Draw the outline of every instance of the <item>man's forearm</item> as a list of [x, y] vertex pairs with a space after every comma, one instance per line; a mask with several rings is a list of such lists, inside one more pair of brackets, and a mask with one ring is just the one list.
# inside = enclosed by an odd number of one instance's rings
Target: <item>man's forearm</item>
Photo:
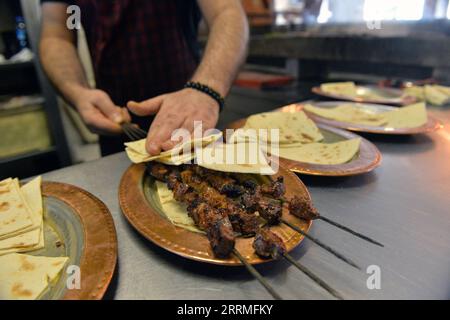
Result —
[[238, 71], [245, 59], [247, 51], [247, 46], [249, 35], [248, 24], [244, 13], [239, 10], [227, 9], [217, 15], [210, 27], [210, 32], [208, 41], [203, 59], [192, 80], [201, 82], [210, 86], [224, 96], [227, 95], [230, 89]]
[[80, 62], [75, 45], [67, 40], [55, 37], [43, 38], [40, 45], [40, 53], [42, 65], [48, 76], [54, 85], [68, 102], [75, 105], [79, 95], [80, 91], [89, 87], [85, 74]]

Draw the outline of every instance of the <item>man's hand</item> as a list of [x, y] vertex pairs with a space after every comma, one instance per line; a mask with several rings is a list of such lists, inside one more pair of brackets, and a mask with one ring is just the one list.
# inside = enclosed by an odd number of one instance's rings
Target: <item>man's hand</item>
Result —
[[93, 133], [104, 135], [112, 135], [119, 134], [122, 132], [120, 124], [124, 122], [131, 122], [131, 118], [127, 110], [119, 107], [114, 104], [108, 94], [101, 90], [87, 89], [81, 89], [78, 95], [78, 98], [74, 99], [74, 103], [81, 116], [88, 127]]
[[135, 102], [128, 102], [128, 108], [135, 114], [141, 116], [157, 115], [151, 127], [148, 135], [146, 147], [150, 155], [157, 155], [164, 151], [172, 149], [178, 142], [170, 140], [173, 132], [178, 129], [186, 129], [193, 134], [194, 130], [194, 121], [202, 121], [203, 131], [214, 128], [218, 122], [219, 112], [219, 105], [214, 99], [203, 93], [192, 89], [185, 89], [176, 92], [159, 96], [139, 103]]

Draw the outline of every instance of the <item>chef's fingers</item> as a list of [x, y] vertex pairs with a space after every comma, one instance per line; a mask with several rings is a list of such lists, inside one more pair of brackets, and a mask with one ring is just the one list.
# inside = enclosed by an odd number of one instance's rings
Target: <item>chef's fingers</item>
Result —
[[184, 120], [185, 119], [176, 114], [170, 112], [163, 113], [159, 113], [152, 124], [148, 135], [146, 147], [148, 153], [153, 156], [160, 154], [162, 149], [162, 144], [171, 138], [173, 132], [180, 127]]
[[174, 148], [176, 145], [180, 143], [180, 140], [184, 139], [192, 138], [192, 137], [194, 130], [194, 120], [187, 118], [180, 127], [179, 129], [184, 131], [179, 132], [184, 136], [179, 138], [181, 139], [177, 141], [172, 141], [172, 139], [170, 138], [164, 142], [161, 146], [164, 151], [170, 150]]
[[120, 134], [122, 131], [121, 126], [103, 115], [103, 113], [93, 107], [90, 111], [86, 111], [81, 114], [86, 124], [91, 131], [97, 134], [108, 135], [113, 135]]
[[132, 121], [131, 117], [129, 113], [128, 109], [125, 108], [121, 108], [122, 118], [123, 116], [123, 121], [126, 123], [131, 123]]
[[104, 94], [98, 94], [92, 102], [97, 109], [106, 117], [115, 123], [119, 124], [124, 122], [124, 116], [122, 111], [120, 107], [116, 106], [108, 95], [106, 93]]
[[128, 102], [127, 107], [135, 114], [139, 116], [145, 116], [157, 114], [160, 109], [165, 97], [165, 95], [161, 95], [156, 97], [139, 103], [134, 101], [132, 101]]

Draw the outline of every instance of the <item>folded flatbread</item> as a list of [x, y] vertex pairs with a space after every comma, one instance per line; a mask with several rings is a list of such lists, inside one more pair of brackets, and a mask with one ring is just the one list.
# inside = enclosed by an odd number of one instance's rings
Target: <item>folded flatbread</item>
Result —
[[[159, 162], [169, 165], [180, 165], [193, 159], [196, 155], [192, 151], [193, 148], [199, 146], [205, 146], [219, 140], [222, 136], [221, 132], [216, 134], [209, 135], [200, 139], [195, 139], [183, 142], [171, 150], [163, 152], [159, 155], [155, 156], [150, 156], [146, 150], [146, 139], [128, 143], [125, 143], [127, 155], [133, 163], [137, 163], [152, 162], [152, 161]], [[183, 152], [188, 151], [187, 154]]]
[[39, 298], [49, 285], [57, 280], [59, 275], [69, 259], [65, 257], [61, 258], [55, 258], [41, 257], [18, 254], [14, 254], [0, 256], [0, 300], [33, 300]]
[[369, 125], [374, 126], [381, 126], [387, 123], [387, 119], [383, 113], [376, 113], [371, 110], [357, 107], [353, 105], [349, 104], [344, 104], [339, 106], [335, 108], [321, 108], [308, 104], [303, 107], [306, 111], [321, 117], [324, 118], [339, 121], [357, 124]]
[[277, 154], [279, 157], [300, 162], [312, 164], [325, 165], [336, 165], [348, 163], [359, 153], [361, 140], [360, 138], [330, 144], [324, 143], [300, 144], [285, 146], [280, 146]]
[[[249, 117], [243, 129], [251, 129], [255, 130], [262, 129], [266, 129], [267, 133], [267, 141], [272, 142], [276, 142], [280, 144], [301, 143], [309, 143], [322, 141], [324, 138], [319, 129], [313, 121], [307, 117], [306, 113], [302, 112], [287, 113], [281, 112], [274, 112], [259, 114]], [[270, 130], [278, 129], [279, 135], [275, 135]]]

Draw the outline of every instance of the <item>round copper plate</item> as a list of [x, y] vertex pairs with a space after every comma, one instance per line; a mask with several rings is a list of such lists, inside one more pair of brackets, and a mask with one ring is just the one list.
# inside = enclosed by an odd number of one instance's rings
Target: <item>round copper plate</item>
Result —
[[[49, 182], [44, 182], [42, 188], [44, 199], [48, 208], [48, 202], [60, 203], [60, 206], [66, 206], [73, 216], [74, 220], [81, 224], [82, 234], [74, 234], [72, 238], [61, 236], [61, 238], [69, 238], [65, 243], [66, 250], [65, 255], [69, 256], [74, 255], [69, 251], [76, 251], [76, 249], [69, 247], [75, 243], [82, 243], [77, 263], [81, 272], [81, 286], [79, 290], [69, 290], [65, 288], [65, 282], [67, 275], [63, 276], [60, 280], [63, 284], [61, 292], [61, 298], [65, 300], [98, 300], [103, 297], [113, 276], [117, 261], [117, 241], [114, 223], [111, 215], [108, 209], [103, 202], [91, 194], [77, 187], [68, 184]], [[57, 226], [53, 227], [58, 234], [64, 232]], [[56, 215], [62, 215], [62, 213], [55, 212]]]
[[[360, 138], [361, 142], [359, 154], [351, 161], [347, 163], [338, 165], [322, 165], [312, 164], [280, 158], [280, 164], [285, 168], [297, 173], [316, 176], [341, 177], [352, 176], [371, 172], [381, 164], [382, 156], [377, 147], [369, 141], [357, 135], [350, 132], [321, 124], [318, 124], [318, 127], [325, 136], [325, 140], [330, 143], [345, 140]], [[228, 129], [238, 129], [243, 127], [246, 123], [246, 119], [241, 119], [227, 126]]]
[[[428, 115], [428, 122], [422, 126], [414, 128], [390, 128], [357, 124], [348, 123], [324, 118], [309, 112], [303, 109], [303, 104], [296, 104], [279, 109], [283, 112], [288, 112], [305, 111], [310, 118], [319, 123], [334, 127], [348, 130], [356, 132], [390, 135], [412, 135], [430, 133], [438, 130], [443, 127], [441, 123], [430, 115]], [[383, 105], [363, 104], [362, 105], [385, 111], [391, 111], [397, 109], [395, 107]], [[340, 105], [344, 102], [321, 102], [317, 103], [311, 103], [318, 106], [324, 105], [336, 106]], [[354, 105], [360, 105], [362, 104], [356, 103]]]
[[[149, 198], [144, 190], [146, 181], [146, 170], [144, 165], [132, 165], [125, 173], [121, 181], [119, 191], [119, 200], [123, 213], [133, 227], [146, 238], [162, 248], [180, 256], [196, 261], [226, 266], [242, 266], [241, 262], [237, 258], [221, 259], [216, 258], [210, 248], [209, 242], [205, 235], [194, 233], [175, 226], [158, 212], [158, 204]], [[311, 199], [307, 189], [297, 176], [284, 169], [280, 169], [279, 174], [271, 178], [276, 178], [280, 175], [284, 177], [287, 191], [286, 195], [288, 199], [296, 195], [301, 195]], [[301, 243], [304, 237], [283, 224], [270, 229], [283, 239], [288, 251], [292, 250]], [[236, 249], [252, 264], [260, 264], [271, 261], [259, 258], [254, 252], [252, 245], [254, 238], [238, 238], [236, 242]], [[307, 233], [313, 222], [307, 222], [296, 218], [288, 213], [287, 210], [283, 210], [283, 217]]]
[[[405, 96], [402, 91], [398, 89], [388, 88], [382, 88], [375, 86], [357, 86], [358, 97], [347, 96], [345, 95], [332, 94], [322, 91], [320, 87], [316, 87], [312, 88], [312, 92], [318, 95], [339, 100], [343, 100], [362, 103], [385, 104], [393, 105], [397, 105], [401, 106], [411, 104], [417, 102], [417, 98], [409, 96]], [[365, 97], [364, 95], [372, 93], [378, 94], [379, 98], [373, 98]]]

